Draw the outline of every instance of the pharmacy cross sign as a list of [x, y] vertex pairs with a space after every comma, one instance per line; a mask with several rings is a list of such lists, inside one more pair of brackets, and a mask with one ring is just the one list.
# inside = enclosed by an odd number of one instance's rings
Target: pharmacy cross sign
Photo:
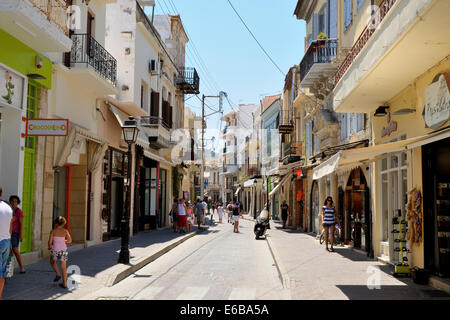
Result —
[[68, 136], [69, 119], [26, 119], [26, 131], [25, 136]]

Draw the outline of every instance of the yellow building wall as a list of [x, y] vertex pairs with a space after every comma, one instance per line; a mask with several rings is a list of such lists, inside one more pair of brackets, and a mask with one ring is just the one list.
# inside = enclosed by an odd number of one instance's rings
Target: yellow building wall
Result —
[[[434, 77], [440, 73], [446, 72], [450, 72], [450, 60], [448, 55], [448, 57], [413, 81], [409, 86], [405, 88], [396, 96], [386, 103], [390, 106], [389, 112], [393, 113], [394, 111], [405, 108], [415, 108], [417, 112], [406, 115], [391, 115], [391, 121], [396, 121], [398, 126], [396, 131], [385, 137], [381, 137], [382, 128], [387, 126], [387, 117], [372, 117], [372, 132], [374, 140], [374, 144], [381, 144], [390, 142], [391, 140], [406, 134], [407, 139], [418, 136], [421, 136], [434, 131], [426, 127], [422, 114], [425, 103], [425, 88], [430, 85]], [[375, 192], [371, 194], [374, 201], [374, 213], [373, 217], [374, 227], [373, 239], [374, 243], [375, 255], [380, 257], [381, 217], [381, 190], [379, 161], [374, 163], [373, 179]], [[408, 191], [413, 188], [417, 188], [423, 193], [423, 189], [427, 187], [422, 184], [422, 157], [421, 148], [419, 147], [407, 152], [408, 172]], [[423, 240], [428, 236], [424, 233], [420, 245], [415, 245], [411, 248], [410, 265], [415, 266], [424, 267], [424, 253]], [[450, 125], [450, 121], [447, 121], [441, 128], [445, 127]]]

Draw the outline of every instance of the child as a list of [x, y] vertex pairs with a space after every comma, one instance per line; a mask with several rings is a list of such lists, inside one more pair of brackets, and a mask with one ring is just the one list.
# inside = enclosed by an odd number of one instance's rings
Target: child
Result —
[[60, 260], [60, 264], [62, 272], [63, 278], [63, 283], [59, 285], [63, 288], [67, 289], [67, 273], [66, 264], [68, 259], [67, 244], [70, 244], [72, 241], [71, 237], [67, 229], [63, 228], [66, 224], [66, 219], [60, 216], [54, 220], [54, 229], [51, 231], [48, 243], [48, 248], [51, 254], [50, 259], [50, 263], [52, 267], [56, 274], [54, 282], [58, 282], [61, 278], [57, 265], [57, 260]]

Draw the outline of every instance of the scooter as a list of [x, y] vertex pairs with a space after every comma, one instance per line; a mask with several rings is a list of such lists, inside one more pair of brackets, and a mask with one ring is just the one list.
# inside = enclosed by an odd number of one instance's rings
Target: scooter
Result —
[[270, 229], [269, 215], [269, 211], [265, 207], [258, 216], [254, 227], [255, 239], [257, 240], [264, 235], [267, 229]]

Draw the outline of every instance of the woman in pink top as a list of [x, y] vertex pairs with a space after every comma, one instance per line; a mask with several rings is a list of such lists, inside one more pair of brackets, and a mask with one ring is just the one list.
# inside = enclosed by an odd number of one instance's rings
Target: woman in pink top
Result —
[[52, 267], [56, 274], [54, 282], [58, 282], [61, 278], [56, 262], [59, 259], [63, 277], [63, 283], [58, 285], [64, 288], [67, 288], [67, 273], [66, 264], [68, 259], [67, 244], [70, 244], [72, 241], [71, 237], [67, 229], [63, 228], [66, 224], [66, 219], [60, 216], [54, 221], [55, 228], [51, 231], [48, 243], [48, 248], [50, 251], [50, 263]]

